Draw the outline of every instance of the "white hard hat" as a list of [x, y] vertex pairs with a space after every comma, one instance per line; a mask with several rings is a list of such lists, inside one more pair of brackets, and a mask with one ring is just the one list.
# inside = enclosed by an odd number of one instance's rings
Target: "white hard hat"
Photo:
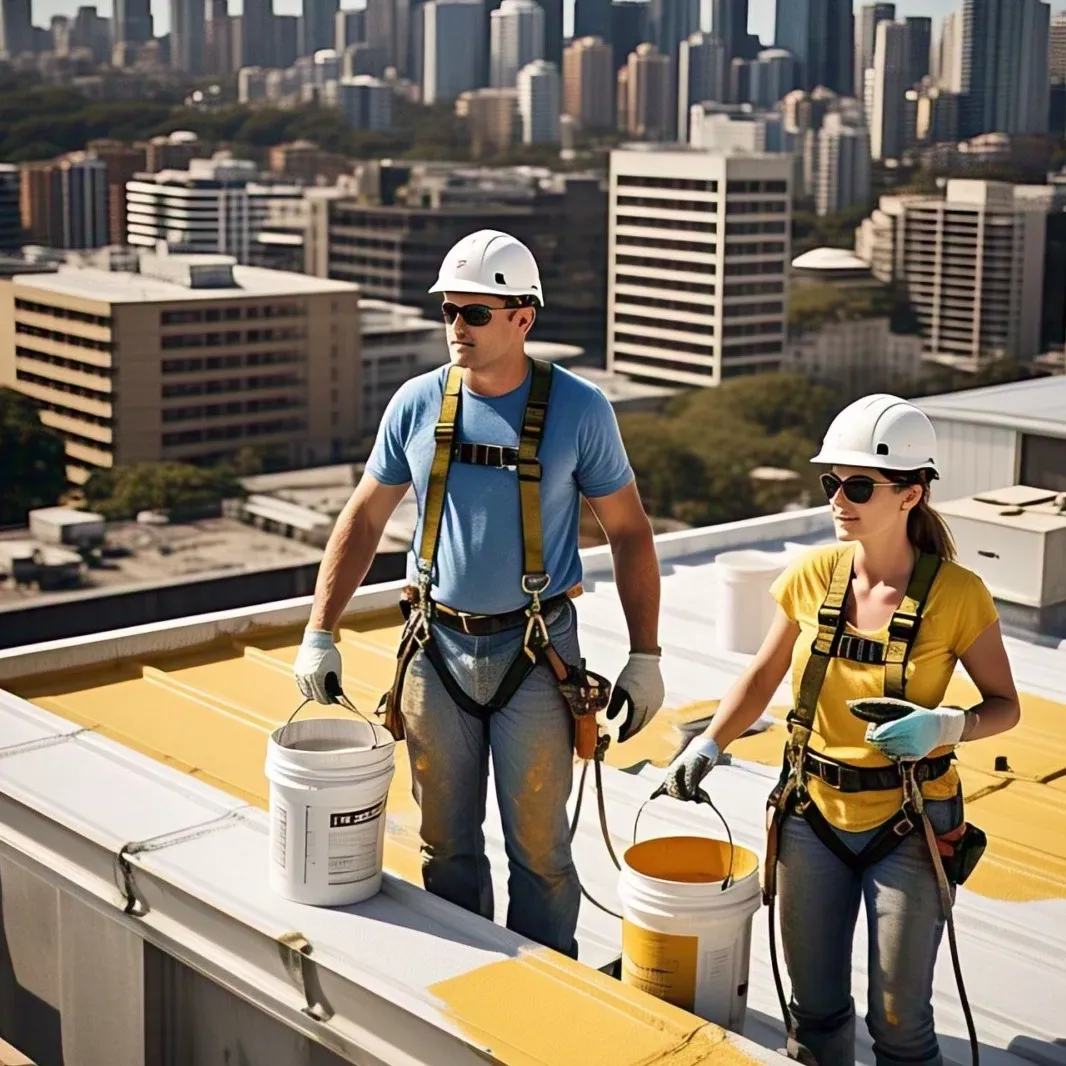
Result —
[[469, 234], [454, 245], [442, 262], [437, 281], [428, 291], [432, 293], [446, 291], [492, 294], [503, 296], [535, 296], [538, 305], [543, 307], [544, 301], [538, 266], [532, 253], [522, 242], [510, 235], [497, 230], [485, 229]]
[[936, 457], [937, 446], [935, 430], [925, 413], [908, 401], [889, 394], [874, 394], [862, 398], [845, 407], [834, 419], [826, 433], [820, 451], [810, 462], [818, 464], [870, 467], [892, 471], [930, 470], [934, 476], [938, 476]]

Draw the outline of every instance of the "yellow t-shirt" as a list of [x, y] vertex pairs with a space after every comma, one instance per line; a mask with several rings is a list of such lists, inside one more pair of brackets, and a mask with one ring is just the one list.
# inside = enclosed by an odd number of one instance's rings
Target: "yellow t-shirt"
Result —
[[[918, 635], [907, 662], [905, 696], [911, 702], [931, 709], [940, 705], [957, 662], [975, 640], [999, 615], [984, 582], [973, 572], [953, 562], [944, 562], [936, 575], [921, 618]], [[883, 695], [884, 668], [835, 657], [830, 661], [820, 695], [809, 748], [819, 754], [855, 766], [885, 767], [891, 762], [865, 741], [866, 723], [852, 714], [846, 700]], [[772, 585], [771, 593], [789, 618], [801, 626], [792, 657], [793, 700], [797, 702], [803, 674], [818, 627], [817, 613], [827, 593], [836, 561], [850, 546], [838, 544], [814, 549], [791, 564]], [[892, 816], [902, 804], [901, 789], [842, 794], [813, 776], [807, 780], [810, 797], [828, 821], [842, 830], [859, 832], [876, 827]], [[930, 799], [953, 798], [958, 788], [958, 775], [953, 765], [948, 773], [923, 785], [923, 795]], [[888, 627], [869, 632], [857, 630], [849, 623], [846, 631], [887, 643]], [[929, 754], [942, 755], [952, 749], [943, 747]]]

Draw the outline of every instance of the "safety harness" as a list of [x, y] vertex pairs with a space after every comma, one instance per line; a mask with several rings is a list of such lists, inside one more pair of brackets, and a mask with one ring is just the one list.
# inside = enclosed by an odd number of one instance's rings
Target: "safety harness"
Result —
[[[838, 658], [884, 667], [884, 696], [905, 699], [907, 663], [918, 635], [923, 610], [942, 561], [935, 554], [919, 553], [905, 595], [889, 622], [887, 643], [846, 633], [847, 605], [853, 574], [853, 550], [844, 550], [836, 562], [826, 596], [818, 612], [818, 629], [802, 676], [796, 706], [786, 718], [789, 732], [780, 778], [767, 800], [767, 838], [762, 897], [768, 908], [771, 961], [779, 1001], [792, 1049], [796, 1051], [794, 1030], [779, 969], [776, 946], [775, 906], [781, 833], [787, 814], [801, 815], [821, 842], [848, 867], [859, 872], [885, 858], [915, 830], [924, 831], [933, 861], [950, 940], [957, 980], [970, 1034], [973, 1062], [977, 1066], [977, 1042], [957, 958], [949, 880], [961, 885], [984, 849], [981, 831], [965, 824], [938, 841], [924, 812], [921, 784], [942, 777], [950, 768], [953, 754], [883, 767], [857, 767], [838, 762], [808, 749], [820, 695], [831, 659]], [[899, 810], [878, 831], [860, 852], [854, 852], [839, 838], [811, 798], [805, 782], [813, 775], [830, 787], [848, 793], [902, 788], [903, 799]]]
[[[402, 740], [405, 735], [401, 704], [404, 677], [415, 652], [421, 648], [453, 701], [465, 712], [487, 723], [490, 715], [506, 706], [539, 662], [547, 662], [575, 719], [575, 749], [586, 760], [604, 753], [595, 716], [608, 706], [611, 685], [605, 678], [586, 669], [583, 658], [579, 665], [568, 664], [553, 646], [545, 615], [581, 593], [580, 585], [544, 599], [552, 579], [545, 569], [540, 502], [541, 465], [538, 454], [543, 438], [552, 383], [553, 364], [533, 358], [530, 385], [517, 447], [457, 441], [462, 392], [462, 369], [451, 365], [445, 382], [424, 509], [416, 585], [405, 587], [400, 606], [406, 623], [398, 646], [394, 683], [377, 707], [394, 739]], [[431, 591], [451, 465], [456, 462], [498, 469], [515, 468], [518, 480], [523, 555], [522, 590], [530, 599], [525, 608], [494, 615], [463, 612], [433, 601]], [[522, 644], [492, 697], [484, 705], [474, 701], [455, 679], [432, 632], [433, 623], [471, 635], [487, 635], [525, 626]]]

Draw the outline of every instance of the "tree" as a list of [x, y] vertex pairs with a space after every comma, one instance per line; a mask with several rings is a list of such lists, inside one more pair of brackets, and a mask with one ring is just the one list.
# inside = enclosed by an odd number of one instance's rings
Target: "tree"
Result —
[[61, 436], [41, 423], [37, 409], [30, 400], [11, 389], [0, 388], [0, 502], [0, 525], [24, 524], [28, 510], [55, 504], [66, 487], [64, 442]]
[[224, 499], [242, 497], [244, 493], [232, 470], [226, 467], [206, 468], [175, 462], [144, 463], [94, 472], [84, 486], [85, 499], [90, 507], [111, 519], [130, 519], [143, 510], [155, 510], [177, 515], [209, 511]]

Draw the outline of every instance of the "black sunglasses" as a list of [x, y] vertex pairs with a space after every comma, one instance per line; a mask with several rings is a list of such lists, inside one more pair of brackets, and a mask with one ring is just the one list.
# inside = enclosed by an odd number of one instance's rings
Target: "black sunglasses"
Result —
[[897, 482], [889, 481], [876, 481], [867, 475], [853, 475], [843, 480], [833, 473], [826, 472], [820, 475], [820, 481], [827, 500], [831, 500], [838, 490], [842, 488], [846, 499], [855, 504], [864, 504], [870, 500], [876, 487], [897, 486]]
[[473, 327], [481, 327], [487, 325], [492, 319], [493, 312], [511, 309], [506, 307], [496, 308], [481, 304], [458, 305], [450, 302], [443, 302], [442, 307], [442, 313], [445, 321], [449, 324], [454, 323], [457, 317], [461, 317], [467, 324]]

